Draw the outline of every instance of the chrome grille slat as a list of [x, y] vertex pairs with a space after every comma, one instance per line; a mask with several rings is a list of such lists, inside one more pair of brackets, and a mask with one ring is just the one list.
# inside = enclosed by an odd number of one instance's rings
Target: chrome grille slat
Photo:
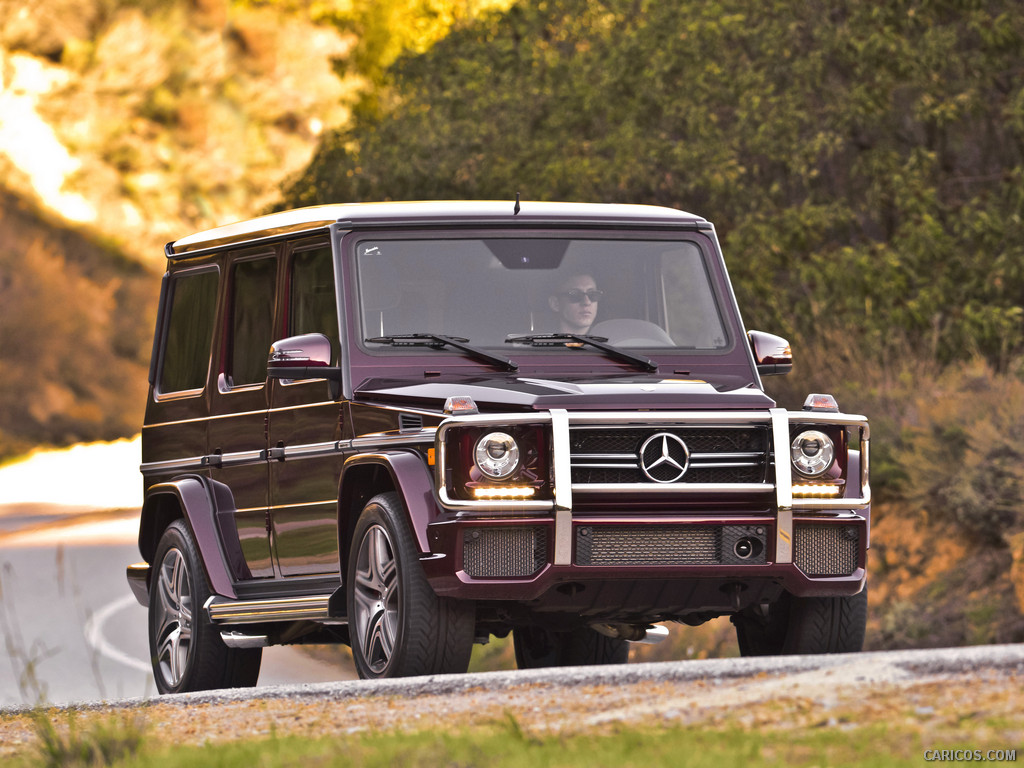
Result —
[[[771, 479], [771, 447], [767, 428], [759, 425], [729, 425], [672, 423], [645, 425], [572, 425], [570, 431], [571, 464], [573, 488], [585, 491], [592, 487], [609, 485], [684, 488], [693, 485], [737, 485], [761, 487]], [[684, 441], [689, 451], [689, 468], [680, 479], [671, 483], [655, 483], [647, 477], [641, 466], [640, 449], [649, 437], [663, 432], [677, 436]]]

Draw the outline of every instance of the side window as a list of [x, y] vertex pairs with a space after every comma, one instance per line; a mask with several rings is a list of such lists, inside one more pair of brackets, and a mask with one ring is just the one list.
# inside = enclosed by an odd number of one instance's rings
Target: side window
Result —
[[160, 370], [158, 391], [162, 394], [202, 389], [205, 385], [209, 368], [209, 360], [217, 300], [218, 272], [213, 269], [199, 272], [185, 272], [172, 277], [170, 289], [170, 310]]
[[292, 271], [290, 285], [290, 336], [310, 333], [324, 333], [332, 342], [332, 347], [336, 355], [339, 351], [337, 309], [331, 249], [326, 246], [320, 248], [295, 253], [292, 260]]
[[266, 378], [267, 353], [273, 340], [273, 324], [276, 275], [276, 261], [273, 257], [253, 260], [239, 261], [233, 266], [231, 286], [231, 312], [228, 367], [225, 372], [231, 386], [242, 386], [264, 382]]

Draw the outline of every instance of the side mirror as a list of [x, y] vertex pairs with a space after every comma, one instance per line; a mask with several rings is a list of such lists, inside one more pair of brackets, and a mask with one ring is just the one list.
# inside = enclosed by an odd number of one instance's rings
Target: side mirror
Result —
[[788, 374], [792, 370], [793, 362], [791, 347], [787, 340], [778, 336], [759, 331], [749, 331], [747, 335], [759, 374], [763, 376]]
[[278, 340], [271, 345], [267, 366], [268, 378], [281, 380], [285, 383], [323, 379], [328, 380], [331, 384], [331, 397], [336, 400], [339, 395], [342, 378], [342, 368], [331, 366], [332, 356], [332, 346], [330, 341], [324, 334], [313, 333]]

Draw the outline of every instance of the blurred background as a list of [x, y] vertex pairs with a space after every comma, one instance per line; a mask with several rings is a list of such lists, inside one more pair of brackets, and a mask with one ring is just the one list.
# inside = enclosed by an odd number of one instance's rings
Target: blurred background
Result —
[[[784, 335], [794, 344], [795, 371], [767, 384], [781, 404], [798, 408], [808, 392], [832, 392], [845, 410], [872, 419], [874, 505], [869, 649], [1024, 642], [1024, 29], [1024, 18], [1013, 0], [679, 0], [263, 0], [0, 0], [0, 463], [0, 618], [12, 668], [0, 668], [0, 705], [47, 696], [141, 695], [145, 688], [145, 619], [127, 601], [122, 566], [134, 558], [132, 527], [141, 491], [137, 444], [164, 243], [192, 232], [276, 209], [319, 203], [413, 199], [569, 200], [670, 205], [705, 216], [716, 224], [747, 326]], [[673, 630], [671, 642], [641, 650], [637, 659], [683, 658], [737, 653], [727, 621]], [[62, 654], [89, 685], [55, 694]], [[480, 647], [473, 663], [483, 667], [511, 664], [507, 646]], [[80, 446], [61, 458], [84, 470], [81, 481], [46, 465], [51, 450]], [[346, 663], [326, 650], [309, 678], [338, 676]], [[40, 604], [64, 606], [29, 632], [29, 618]], [[27, 584], [39, 582], [53, 591], [23, 605]]]

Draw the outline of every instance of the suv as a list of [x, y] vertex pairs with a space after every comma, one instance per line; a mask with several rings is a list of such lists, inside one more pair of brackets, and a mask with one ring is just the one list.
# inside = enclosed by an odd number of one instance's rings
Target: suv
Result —
[[868, 424], [863, 417], [840, 414], [832, 397], [812, 394], [802, 411], [781, 410], [763, 391], [761, 376], [789, 372], [793, 361], [784, 339], [744, 329], [712, 223], [675, 209], [642, 206], [528, 203], [431, 202], [332, 205], [287, 211], [199, 233], [168, 244], [143, 433], [144, 502], [138, 540], [143, 561], [128, 567], [129, 584], [149, 613], [149, 635], [157, 687], [172, 692], [255, 684], [264, 645], [337, 642], [349, 644], [359, 675], [374, 678], [466, 671], [473, 643], [511, 634], [519, 667], [623, 662], [631, 642], [663, 638], [665, 620], [692, 624], [731, 615], [743, 655], [859, 651], [866, 621], [865, 562], [869, 543]]

